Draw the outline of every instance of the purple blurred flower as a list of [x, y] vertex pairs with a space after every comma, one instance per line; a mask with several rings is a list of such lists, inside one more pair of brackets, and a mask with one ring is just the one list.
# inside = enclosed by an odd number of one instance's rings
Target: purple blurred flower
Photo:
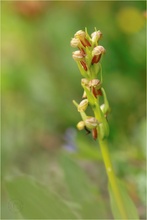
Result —
[[66, 130], [63, 138], [65, 142], [65, 145], [64, 143], [63, 148], [69, 152], [75, 152], [77, 150], [76, 143], [75, 138], [76, 140], [76, 133], [77, 135], [76, 129], [75, 129], [71, 127], [67, 129]]

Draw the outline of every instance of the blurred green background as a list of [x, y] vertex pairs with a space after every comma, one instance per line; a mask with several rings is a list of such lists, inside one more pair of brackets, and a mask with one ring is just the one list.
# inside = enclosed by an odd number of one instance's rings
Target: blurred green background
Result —
[[[108, 118], [110, 127], [109, 147], [114, 167], [118, 176], [125, 181], [129, 193], [136, 205], [141, 219], [145, 219], [145, 156], [145, 130], [146, 126], [145, 113], [146, 67], [145, 63], [146, 47], [146, 10], [145, 1], [25, 1], [1, 1], [2, 17], [1, 41], [2, 51], [2, 74], [1, 78], [2, 82], [2, 188], [2, 219], [26, 217], [18, 207], [16, 202], [9, 198], [5, 181], [23, 175], [33, 178], [64, 199], [81, 218], [112, 218], [107, 189], [107, 179], [99, 147], [95, 141], [83, 131], [76, 131], [76, 125], [81, 119], [71, 100], [81, 101], [82, 89], [80, 85], [81, 76], [72, 56], [73, 50], [70, 46], [70, 41], [76, 31], [83, 30], [87, 27], [89, 34], [93, 32], [95, 27], [103, 33], [103, 37], [99, 43], [106, 48], [106, 53], [102, 60], [104, 85], [112, 111]], [[82, 197], [84, 202], [87, 194], [90, 205], [81, 206], [86, 207], [82, 214], [76, 204], [84, 204], [76, 198]], [[71, 188], [71, 199], [66, 189]], [[21, 202], [26, 201], [22, 194]], [[98, 210], [97, 201], [102, 207]]]

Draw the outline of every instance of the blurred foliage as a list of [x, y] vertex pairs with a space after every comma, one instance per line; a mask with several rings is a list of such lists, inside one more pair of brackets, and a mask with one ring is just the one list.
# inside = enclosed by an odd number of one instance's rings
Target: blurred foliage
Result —
[[[68, 196], [73, 196], [71, 202], [72, 210], [86, 218], [113, 218], [110, 210], [107, 189], [107, 179], [104, 169], [100, 152], [96, 142], [83, 132], [78, 132], [74, 129], [79, 118], [75, 108], [72, 103], [72, 99], [81, 100], [82, 91], [80, 85], [81, 76], [71, 56], [70, 40], [75, 32], [86, 27], [91, 34], [95, 27], [101, 30], [103, 37], [100, 43], [107, 49], [102, 61], [104, 80], [104, 86], [107, 92], [112, 112], [109, 118], [110, 130], [109, 145], [114, 166], [118, 176], [125, 179], [128, 190], [138, 209], [141, 218], [145, 220], [145, 142], [146, 132], [145, 110], [146, 68], [145, 64], [146, 30], [145, 26], [146, 12], [145, 1], [35, 1], [1, 1], [1, 8], [1, 30], [2, 74], [1, 78], [2, 102], [2, 219], [18, 218], [22, 215], [29, 217], [23, 209], [20, 215], [18, 209], [17, 199], [20, 199], [20, 204], [27, 201], [22, 191], [24, 184], [27, 192], [27, 184], [31, 192], [40, 196], [40, 185], [33, 189], [31, 184], [27, 178], [22, 180], [22, 185], [18, 194], [16, 193], [17, 185], [17, 180], [8, 185], [12, 201], [8, 196], [5, 184], [6, 180], [22, 175], [28, 175], [49, 188], [49, 193], [56, 192], [66, 203], [70, 204]], [[92, 197], [88, 205], [87, 199], [82, 196], [82, 191], [85, 196]], [[44, 198], [38, 202], [38, 212]], [[78, 203], [83, 211], [77, 212]], [[30, 196], [30, 204], [36, 198]], [[64, 206], [63, 201], [56, 206]], [[69, 162], [71, 157], [75, 163]], [[84, 199], [77, 202], [77, 198]], [[104, 212], [107, 208], [107, 216]], [[96, 208], [101, 205], [101, 209]], [[62, 154], [61, 151], [67, 152]]]

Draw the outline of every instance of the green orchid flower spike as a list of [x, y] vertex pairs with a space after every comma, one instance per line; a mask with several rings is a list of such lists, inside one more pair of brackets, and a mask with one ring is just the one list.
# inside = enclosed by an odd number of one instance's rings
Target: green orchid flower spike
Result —
[[[102, 139], [108, 137], [109, 133], [109, 127], [107, 119], [107, 115], [110, 111], [110, 109], [106, 94], [103, 89], [102, 86], [102, 67], [100, 63], [102, 57], [105, 53], [105, 49], [103, 46], [99, 45], [99, 40], [101, 39], [102, 35], [101, 31], [97, 30], [96, 30], [91, 34], [91, 38], [88, 34], [86, 28], [85, 31], [81, 30], [75, 33], [74, 38], [72, 38], [71, 42], [71, 46], [75, 48], [76, 46], [79, 50], [74, 51], [72, 55], [73, 58], [76, 62], [81, 74], [84, 78], [81, 79], [81, 84], [84, 90], [84, 93], [82, 97], [84, 98], [79, 105], [76, 105], [78, 112], [81, 107], [83, 111], [86, 111], [88, 105], [92, 108], [94, 115], [90, 117], [95, 117], [95, 119], [98, 122], [96, 127], [95, 128], [95, 133], [97, 133], [97, 135], [92, 135], [95, 140], [98, 136]], [[104, 101], [104, 103], [101, 108], [99, 103], [100, 101], [99, 102], [100, 97], [103, 97]], [[86, 124], [83, 128], [89, 129]], [[74, 103], [75, 105], [75, 100]], [[81, 131], [81, 126], [80, 129]]]
[[[91, 133], [94, 140], [98, 140], [99, 144], [102, 154], [108, 178], [109, 188], [109, 193], [111, 201], [111, 206], [113, 214], [115, 219], [121, 219], [125, 220], [130, 219], [139, 219], [136, 208], [127, 193], [122, 186], [122, 183], [118, 179], [115, 174], [110, 158], [108, 147], [107, 139], [109, 135], [109, 126], [108, 122], [107, 117], [110, 112], [110, 108], [106, 93], [103, 87], [103, 82], [101, 60], [106, 51], [102, 45], [99, 45], [99, 42], [102, 37], [102, 33], [99, 29], [97, 32], [96, 27], [90, 38], [86, 28], [85, 31], [80, 30], [75, 33], [70, 43], [72, 47], [77, 48], [77, 50], [73, 52], [72, 56], [75, 61], [76, 62], [82, 76], [81, 85], [84, 91], [82, 96], [82, 100], [78, 104], [74, 99], [73, 102], [77, 109], [80, 115], [82, 120], [78, 122], [77, 127], [80, 131], [81, 130], [85, 129], [88, 134]], [[89, 107], [92, 109], [93, 115], [87, 115], [86, 112]], [[130, 210], [134, 210], [131, 213]]]

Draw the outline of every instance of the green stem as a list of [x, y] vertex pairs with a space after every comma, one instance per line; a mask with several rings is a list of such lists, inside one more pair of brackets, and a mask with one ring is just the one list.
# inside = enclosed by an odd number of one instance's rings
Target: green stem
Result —
[[[115, 200], [122, 217], [122, 219], [127, 219], [127, 216], [124, 204], [122, 198], [121, 192], [120, 192], [115, 173], [113, 169], [112, 163], [111, 162], [109, 153], [106, 139], [102, 139], [100, 135], [99, 138], [99, 143], [101, 150], [105, 166], [108, 177], [110, 184], [112, 190], [114, 195]], [[94, 108], [93, 106], [93, 111], [98, 121], [103, 123], [104, 124], [106, 119], [105, 119], [103, 114], [101, 112], [99, 105], [99, 103], [95, 103]], [[98, 128], [98, 134], [100, 131], [99, 126]], [[106, 126], [105, 129], [107, 129]]]
[[108, 177], [111, 187], [112, 190], [117, 204], [118, 206], [118, 208], [122, 216], [122, 219], [127, 219], [127, 215], [125, 210], [122, 198], [117, 182], [116, 176], [114, 172], [110, 158], [110, 157], [108, 149], [107, 142], [106, 140], [103, 140], [99, 138], [99, 143], [101, 150], [104, 161], [105, 166]]

